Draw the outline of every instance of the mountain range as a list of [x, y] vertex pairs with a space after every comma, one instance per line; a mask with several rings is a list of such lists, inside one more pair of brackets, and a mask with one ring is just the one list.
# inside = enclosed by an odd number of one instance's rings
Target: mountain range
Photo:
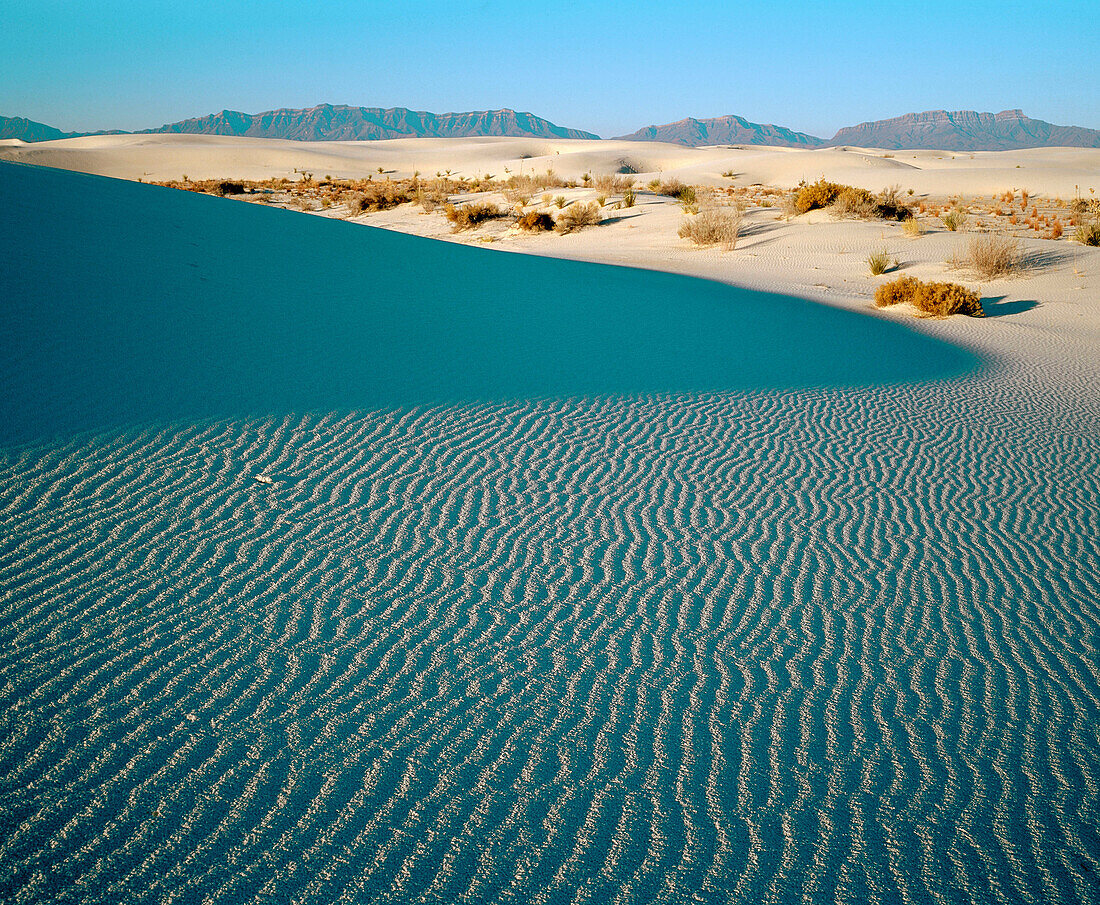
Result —
[[[1057, 125], [1027, 117], [1019, 109], [992, 113], [934, 110], [844, 127], [828, 140], [775, 125], [754, 123], [735, 115], [706, 119], [687, 118], [673, 123], [648, 126], [621, 139], [670, 142], [692, 147], [721, 144], [742, 144], [810, 148], [850, 145], [888, 149], [929, 149], [951, 151], [1006, 150], [1054, 146], [1100, 148], [1100, 130]], [[532, 114], [508, 110], [437, 114], [400, 108], [375, 108], [325, 104], [305, 109], [280, 109], [252, 115], [231, 110], [168, 124], [134, 134], [176, 133], [245, 136], [313, 141], [338, 140], [371, 140], [416, 137], [508, 136], [586, 140], [600, 139], [595, 133], [561, 127]], [[0, 116], [0, 138], [35, 142], [105, 133], [69, 133], [24, 118]]]

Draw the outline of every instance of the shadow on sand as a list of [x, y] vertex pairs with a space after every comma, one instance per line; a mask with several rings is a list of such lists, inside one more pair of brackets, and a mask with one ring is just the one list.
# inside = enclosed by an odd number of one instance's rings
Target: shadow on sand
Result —
[[290, 412], [362, 409], [451, 402], [610, 394], [680, 393], [908, 382], [956, 375], [978, 364], [971, 354], [896, 324], [802, 300], [653, 272], [476, 249], [175, 190], [56, 170], [0, 162], [0, 221], [7, 240], [6, 265], [0, 272], [0, 443], [8, 444], [136, 423]]

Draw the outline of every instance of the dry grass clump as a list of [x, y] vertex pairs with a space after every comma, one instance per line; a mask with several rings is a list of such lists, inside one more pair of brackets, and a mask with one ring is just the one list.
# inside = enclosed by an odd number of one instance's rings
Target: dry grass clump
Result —
[[520, 174], [512, 175], [499, 187], [507, 201], [528, 203], [522, 199], [529, 199], [549, 188], [564, 187], [566, 184], [551, 168], [541, 174]]
[[673, 178], [666, 181], [652, 181], [650, 185], [655, 194], [671, 197], [683, 202], [687, 198], [693, 203], [697, 195], [694, 187], [686, 185], [676, 178]]
[[488, 220], [504, 216], [497, 205], [490, 203], [471, 203], [459, 207], [449, 203], [444, 206], [444, 213], [446, 217], [453, 225], [454, 231], [462, 231], [475, 228]]
[[980, 274], [987, 279], [1014, 273], [1020, 269], [1023, 261], [1018, 240], [1012, 237], [994, 233], [981, 233], [971, 237], [968, 244], [967, 262]]
[[599, 205], [594, 202], [584, 203], [577, 202], [565, 209], [556, 221], [554, 228], [560, 234], [566, 234], [584, 227], [597, 225], [603, 220]]
[[678, 231], [679, 236], [701, 246], [720, 245], [732, 250], [736, 245], [743, 222], [743, 211], [739, 208], [724, 207], [707, 209], [694, 216], [684, 220]]
[[945, 282], [935, 282], [925, 283], [913, 277], [903, 276], [881, 286], [875, 291], [874, 302], [876, 307], [881, 308], [903, 303], [910, 303], [924, 316], [943, 317], [959, 314], [975, 317], [985, 317], [979, 295], [958, 284]]
[[881, 251], [873, 253], [868, 257], [867, 261], [869, 269], [872, 275], [880, 275], [886, 272], [892, 265], [897, 266], [896, 260], [893, 260], [886, 249], [882, 249]]
[[361, 188], [347, 199], [351, 210], [355, 213], [366, 213], [391, 209], [401, 204], [415, 200], [416, 196], [410, 184], [406, 181], [397, 182], [385, 181], [375, 182], [369, 181], [361, 184]]
[[517, 227], [525, 231], [534, 232], [549, 231], [554, 229], [555, 223], [553, 218], [549, 213], [533, 211], [522, 215], [517, 221]]
[[1084, 245], [1094, 247], [1100, 246], [1100, 222], [1079, 224], [1074, 231], [1074, 239], [1078, 242]]
[[965, 227], [968, 217], [966, 212], [957, 206], [943, 215], [941, 219], [946, 229], [950, 231], [957, 231]]
[[919, 237], [924, 234], [924, 229], [920, 222], [915, 217], [911, 217], [905, 220], [902, 227], [905, 234], [913, 238]]
[[620, 194], [632, 188], [636, 180], [634, 177], [628, 175], [606, 174], [596, 176], [592, 182], [592, 186], [598, 191], [604, 194], [609, 195]]

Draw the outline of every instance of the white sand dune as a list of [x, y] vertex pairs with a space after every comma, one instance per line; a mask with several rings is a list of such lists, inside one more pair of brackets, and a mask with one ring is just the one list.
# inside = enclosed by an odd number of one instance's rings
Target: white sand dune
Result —
[[763, 183], [787, 187], [822, 176], [876, 191], [894, 182], [923, 194], [983, 194], [1021, 188], [1052, 196], [1072, 197], [1076, 187], [1100, 189], [1100, 150], [1055, 148], [1005, 152], [886, 151], [859, 148], [808, 150], [749, 146], [698, 148], [651, 142], [546, 140], [521, 138], [409, 139], [363, 142], [302, 142], [264, 139], [166, 134], [97, 136], [28, 144], [0, 144], [0, 158], [123, 178], [155, 180], [225, 178], [258, 179], [292, 175], [296, 169], [342, 177], [365, 177], [382, 168], [400, 176], [449, 170], [465, 176], [544, 171], [549, 166], [566, 178], [579, 178], [584, 172], [607, 173], [627, 168], [646, 176], [661, 174], [700, 184], [729, 185], [725, 172], [735, 172], [737, 184]]
[[[0, 267], [0, 726], [0, 900], [16, 902], [657, 902], [1084, 902], [1097, 898], [1096, 796], [1100, 783], [1100, 257], [1049, 242], [1057, 259], [1031, 276], [985, 286], [990, 318], [930, 321], [870, 316], [863, 256], [882, 224], [804, 223], [783, 234], [763, 211], [742, 248], [730, 253], [689, 251], [673, 237], [679, 211], [665, 200], [575, 237], [497, 238], [496, 246], [635, 263], [805, 291], [859, 312], [654, 273], [500, 254], [167, 189], [0, 163], [0, 218], [15, 267]], [[113, 167], [151, 167], [168, 146], [233, 148], [245, 177], [286, 149], [157, 139], [148, 153], [132, 146]], [[937, 233], [906, 245], [909, 272], [937, 273], [954, 237]], [[398, 209], [365, 221], [431, 232], [443, 218]], [[490, 168], [485, 142], [472, 142], [469, 161]]]

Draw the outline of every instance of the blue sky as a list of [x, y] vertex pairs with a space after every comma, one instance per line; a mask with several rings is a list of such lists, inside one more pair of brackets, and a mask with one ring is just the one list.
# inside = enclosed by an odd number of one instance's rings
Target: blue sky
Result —
[[731, 113], [828, 137], [842, 125], [936, 108], [996, 111], [1013, 107], [1054, 123], [1100, 127], [1100, 11], [1095, 0], [1055, 2], [796, 2], [551, 2], [490, 0], [402, 2], [179, 0], [0, 0], [0, 115], [20, 115], [68, 130], [142, 128], [227, 109], [258, 112], [280, 106], [303, 107], [322, 102], [407, 107], [438, 112], [512, 107], [608, 137], [654, 123]]

